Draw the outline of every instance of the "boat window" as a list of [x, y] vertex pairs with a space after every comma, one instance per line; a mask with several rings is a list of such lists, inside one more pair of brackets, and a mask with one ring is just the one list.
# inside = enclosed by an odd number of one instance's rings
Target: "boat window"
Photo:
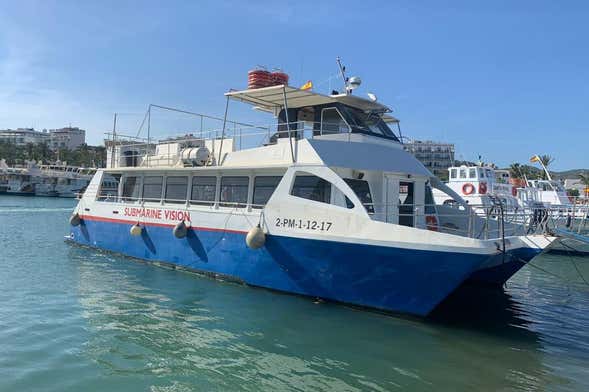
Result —
[[352, 131], [358, 131], [364, 133], [369, 133], [388, 137], [398, 141], [398, 139], [388, 126], [382, 119], [380, 113], [376, 112], [367, 112], [354, 108], [345, 105], [342, 109], [344, 114], [349, 121]]
[[480, 168], [478, 169], [479, 175], [480, 178], [485, 178], [484, 170]]
[[469, 178], [474, 179], [476, 179], [477, 175], [476, 174], [476, 168], [470, 168], [469, 171]]
[[348, 125], [340, 113], [337, 108], [324, 108], [321, 113], [321, 130], [322, 134], [347, 133], [351, 130]]
[[125, 177], [123, 185], [122, 198], [123, 201], [134, 201], [138, 200], [140, 188], [140, 184], [139, 177], [133, 176]]
[[267, 202], [283, 177], [277, 176], [256, 176], [254, 180], [254, 186], [252, 208], [262, 208]]
[[116, 201], [118, 194], [119, 185], [121, 177], [121, 174], [115, 174], [105, 173], [102, 178], [97, 198], [98, 201]]
[[460, 179], [464, 179], [468, 178], [466, 176], [466, 170], [465, 168], [461, 168], [459, 172], [460, 176]]
[[456, 179], [457, 177], [457, 169], [451, 169], [450, 172], [450, 178], [452, 179]]
[[245, 207], [247, 204], [249, 177], [245, 176], [229, 176], [221, 178], [220, 203], [221, 206], [230, 207]]
[[143, 182], [143, 191], [142, 200], [150, 202], [157, 202], [161, 201], [162, 192], [163, 184], [163, 176], [145, 176]]
[[490, 169], [485, 169], [487, 179], [488, 178], [492, 178], [493, 176], [493, 174]]
[[[365, 208], [368, 214], [374, 214], [374, 205], [370, 189], [368, 182], [364, 180], [354, 179], [343, 179], [353, 191], [360, 200]], [[353, 208], [353, 204], [346, 196], [346, 202], [348, 208]]]
[[191, 200], [191, 204], [202, 205], [209, 205], [211, 206], [215, 204], [217, 177], [213, 176], [206, 176], [200, 177], [193, 177], [192, 179]]
[[186, 203], [186, 198], [188, 183], [188, 176], [171, 176], [166, 178], [165, 203]]
[[331, 199], [331, 184], [327, 181], [319, 177], [312, 175], [301, 175], [297, 174], [291, 191], [291, 195], [302, 198], [329, 204]]

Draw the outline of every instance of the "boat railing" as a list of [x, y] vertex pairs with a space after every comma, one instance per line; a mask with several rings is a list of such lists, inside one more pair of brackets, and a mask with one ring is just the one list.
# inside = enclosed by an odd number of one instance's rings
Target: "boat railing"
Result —
[[[111, 168], [123, 158], [129, 160], [130, 166], [150, 167], [159, 166], [175, 166], [181, 164], [178, 152], [169, 150], [167, 154], [160, 156], [156, 155], [157, 145], [176, 143], [184, 144], [190, 146], [200, 142], [214, 141], [215, 147], [211, 154], [211, 158], [207, 165], [222, 165], [223, 159], [226, 153], [278, 143], [280, 139], [292, 144], [297, 140], [314, 138], [329, 135], [344, 135], [337, 140], [353, 142], [352, 133], [354, 127], [344, 123], [300, 121], [276, 123], [269, 125], [240, 125], [233, 123], [223, 128], [197, 131], [179, 136], [169, 136], [156, 139], [137, 137], [119, 134], [106, 133], [107, 139], [111, 146], [119, 146], [124, 147], [124, 153], [111, 148]], [[296, 149], [291, 148], [293, 162], [296, 161]]]
[[[552, 234], [557, 228], [562, 227], [566, 222], [554, 217], [549, 208], [533, 209], [508, 209], [501, 206], [484, 206], [452, 207], [440, 210], [439, 205], [431, 204], [407, 204], [399, 203], [387, 204], [365, 203], [364, 207], [373, 220], [430, 230], [477, 239], [505, 239], [505, 237], [535, 234]], [[148, 209], [190, 210], [194, 209], [212, 211], [229, 209], [243, 213], [255, 213], [263, 210], [264, 204], [249, 203], [245, 200], [235, 201], [220, 200], [211, 198], [206, 200], [187, 198], [178, 199], [162, 197], [158, 198], [144, 198], [132, 196], [128, 197], [118, 196], [115, 189], [99, 191], [96, 201], [116, 203], [144, 209], [143, 216], [149, 217]]]

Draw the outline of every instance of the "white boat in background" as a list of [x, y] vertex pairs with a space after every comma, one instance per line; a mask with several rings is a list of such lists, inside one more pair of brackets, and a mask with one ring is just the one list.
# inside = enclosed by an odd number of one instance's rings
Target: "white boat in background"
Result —
[[499, 283], [549, 246], [555, 238], [539, 234], [513, 234], [500, 225], [498, 231], [486, 231], [485, 236], [440, 232], [437, 213], [428, 188], [433, 175], [414, 157], [403, 149], [398, 137], [386, 124], [399, 121], [388, 114], [391, 110], [373, 97], [366, 99], [352, 95], [353, 83], [359, 84], [359, 78], [346, 78], [346, 93], [325, 95], [283, 84], [225, 93], [228, 108], [230, 101], [246, 103], [278, 118], [275, 125], [229, 127], [226, 110], [221, 127], [197, 137], [176, 138], [161, 141], [128, 139], [113, 135], [108, 168], [97, 172], [72, 214], [69, 240], [78, 243], [270, 289], [383, 310], [425, 316], [462, 283], [474, 275]]
[[17, 196], [35, 196], [35, 191], [36, 177], [39, 173], [39, 169], [34, 161], [27, 162], [27, 166], [24, 168], [13, 168], [7, 166], [3, 159], [0, 163], [0, 192]]
[[53, 196], [67, 198], [74, 198], [78, 195], [84, 192], [97, 169], [93, 169], [71, 166], [58, 162], [57, 164], [51, 165], [42, 165], [39, 167], [41, 175], [39, 181], [36, 186], [36, 194], [40, 196]]
[[[518, 211], [522, 206], [518, 198], [518, 189], [510, 183], [509, 172], [505, 171], [499, 171], [490, 166], [478, 165], [470, 166], [462, 165], [448, 168], [449, 176], [449, 181], [445, 184], [462, 198], [465, 202], [473, 206], [489, 208], [501, 203], [506, 211]], [[434, 189], [434, 197], [436, 204], [446, 204], [456, 202], [453, 197], [438, 189]]]
[[28, 161], [25, 168], [15, 167], [9, 167], [3, 159], [0, 163], [0, 193], [24, 196], [34, 196], [57, 197], [74, 198], [85, 190], [97, 169], [83, 168], [69, 165], [59, 162], [53, 165], [39, 165], [34, 161]]

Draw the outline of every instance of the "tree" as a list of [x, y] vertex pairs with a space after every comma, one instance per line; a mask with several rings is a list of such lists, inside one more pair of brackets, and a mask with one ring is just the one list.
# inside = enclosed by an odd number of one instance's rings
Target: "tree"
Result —
[[568, 196], [574, 197], [578, 197], [580, 194], [579, 190], [575, 188], [571, 188], [566, 190]]
[[[554, 161], [554, 158], [549, 155], [543, 155], [539, 156], [540, 160], [545, 168], [547, 172], [550, 164]], [[547, 180], [547, 176], [545, 172], [542, 173], [542, 178]]]
[[509, 168], [510, 176], [512, 178], [521, 178], [522, 176], [522, 171], [521, 164], [516, 162], [517, 163], [512, 163]]
[[540, 177], [540, 171], [536, 168], [532, 166], [525, 164], [521, 164], [516, 162], [511, 164], [509, 168], [511, 178], [529, 179], [528, 180], [532, 179], [536, 179]]

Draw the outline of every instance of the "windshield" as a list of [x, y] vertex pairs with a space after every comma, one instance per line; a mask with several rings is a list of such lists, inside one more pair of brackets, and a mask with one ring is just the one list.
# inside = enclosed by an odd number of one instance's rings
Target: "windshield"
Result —
[[345, 106], [344, 110], [349, 121], [350, 126], [352, 127], [353, 131], [357, 131], [374, 134], [391, 138], [397, 141], [399, 140], [382, 119], [379, 113], [371, 112], [366, 113], [358, 109]]

